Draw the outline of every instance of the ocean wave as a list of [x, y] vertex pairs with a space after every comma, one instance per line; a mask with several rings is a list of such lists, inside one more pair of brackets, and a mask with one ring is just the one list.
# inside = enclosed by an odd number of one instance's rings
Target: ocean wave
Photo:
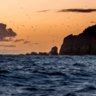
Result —
[[95, 96], [96, 94], [96, 56], [18, 56], [14, 55], [16, 56], [0, 56], [0, 96]]

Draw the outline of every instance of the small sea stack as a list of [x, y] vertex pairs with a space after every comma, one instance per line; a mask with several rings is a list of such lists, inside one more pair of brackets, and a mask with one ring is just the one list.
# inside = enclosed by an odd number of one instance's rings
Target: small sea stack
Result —
[[48, 53], [51, 55], [58, 55], [58, 49], [55, 45], [54, 47], [52, 47], [50, 52]]

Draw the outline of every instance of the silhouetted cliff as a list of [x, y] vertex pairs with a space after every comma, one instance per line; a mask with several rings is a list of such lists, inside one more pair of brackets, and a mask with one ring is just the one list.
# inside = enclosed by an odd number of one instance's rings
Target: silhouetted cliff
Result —
[[95, 55], [96, 55], [96, 25], [89, 27], [83, 31], [84, 32], [78, 35], [72, 35], [72, 34], [66, 37], [64, 40], [60, 50], [60, 55], [92, 55], [90, 54]]

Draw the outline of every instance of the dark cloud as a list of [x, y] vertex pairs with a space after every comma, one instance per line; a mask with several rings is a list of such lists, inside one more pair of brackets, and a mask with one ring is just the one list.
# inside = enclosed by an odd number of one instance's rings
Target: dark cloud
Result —
[[[17, 43], [21, 42], [22, 44], [26, 44], [30, 43], [30, 41], [23, 39], [15, 39], [13, 38], [17, 36], [16, 32], [15, 32], [10, 28], [5, 28], [8, 26], [6, 24], [0, 23], [0, 42], [7, 42], [11, 41], [15, 43]], [[8, 45], [1, 44], [0, 47], [17, 47], [14, 45], [6, 44]]]
[[27, 44], [31, 42], [29, 41], [24, 40], [26, 39], [17, 39], [13, 42], [17, 43], [22, 42], [20, 43]]
[[96, 24], [96, 21], [92, 21], [89, 23], [92, 23]]
[[13, 42], [17, 43], [20, 42], [24, 42], [26, 40], [22, 39], [17, 39]]
[[0, 45], [0, 47], [16, 47], [16, 45], [2, 45], [4, 44]]
[[24, 44], [26, 44], [30, 43], [30, 41], [24, 41]]
[[0, 41], [11, 41], [13, 37], [15, 37], [17, 34], [10, 28], [7, 29], [6, 26], [7, 28], [6, 24], [0, 23]]
[[48, 12], [50, 10], [39, 10], [41, 11], [36, 11], [39, 12]]
[[62, 9], [57, 12], [72, 12], [83, 13], [87, 13], [96, 12], [96, 9], [80, 9], [76, 8], [78, 9]]

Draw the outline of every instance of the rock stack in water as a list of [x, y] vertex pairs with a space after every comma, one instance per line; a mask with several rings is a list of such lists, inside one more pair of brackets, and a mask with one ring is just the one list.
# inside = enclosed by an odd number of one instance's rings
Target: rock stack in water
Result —
[[54, 47], [52, 47], [51, 51], [48, 53], [51, 55], [58, 55], [58, 49], [55, 45]]
[[64, 40], [60, 50], [60, 55], [96, 55], [96, 25], [92, 25], [94, 26], [89, 27], [83, 31], [84, 32], [78, 35], [72, 35], [72, 34], [66, 37]]

